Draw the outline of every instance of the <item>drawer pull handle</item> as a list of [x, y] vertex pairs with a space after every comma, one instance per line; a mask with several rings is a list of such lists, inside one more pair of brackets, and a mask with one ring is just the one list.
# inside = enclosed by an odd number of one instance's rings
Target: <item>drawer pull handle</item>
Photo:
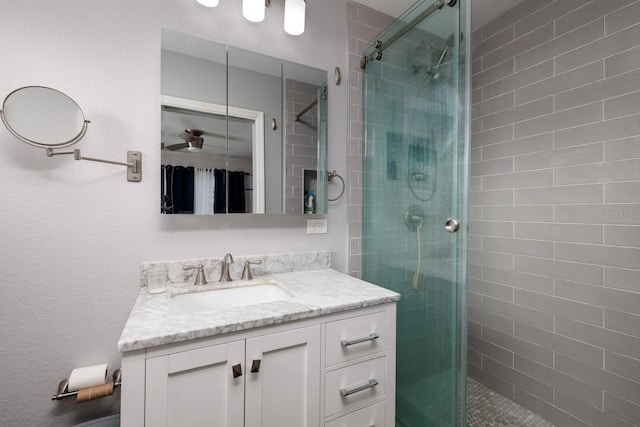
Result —
[[370, 379], [367, 384], [349, 389], [344, 388], [339, 390], [343, 398], [344, 397], [345, 397], [374, 387], [378, 385], [378, 381], [374, 379]]
[[352, 345], [375, 340], [379, 338], [379, 335], [376, 333], [371, 333], [369, 336], [352, 340], [341, 340], [341, 344], [343, 347], [347, 347]]
[[251, 373], [259, 373], [261, 362], [261, 360], [259, 359], [254, 359], [251, 366]]
[[237, 365], [233, 365], [232, 368], [233, 378], [237, 378], [241, 376], [242, 376], [242, 368], [241, 364], [235, 364]]

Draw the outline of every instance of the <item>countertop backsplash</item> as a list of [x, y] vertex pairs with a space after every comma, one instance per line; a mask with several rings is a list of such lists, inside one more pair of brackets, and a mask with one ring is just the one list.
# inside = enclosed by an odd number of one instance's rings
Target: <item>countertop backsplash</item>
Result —
[[[248, 260], [262, 260], [262, 264], [250, 265], [253, 277], [298, 271], [304, 271], [325, 269], [331, 267], [331, 251], [310, 251], [302, 252], [246, 256], [233, 256], [234, 261], [229, 268], [231, 277], [235, 280], [240, 279], [244, 266], [244, 262]], [[193, 284], [197, 270], [191, 270], [183, 271], [184, 266], [203, 264], [206, 280], [211, 283], [217, 282], [220, 276], [222, 263], [224, 256], [215, 258], [206, 258], [183, 260], [159, 261], [144, 262], [141, 266], [141, 274], [140, 287], [146, 286], [147, 280], [147, 272], [152, 266], [164, 265], [168, 272], [168, 284], [177, 285], [183, 284], [187, 286]]]

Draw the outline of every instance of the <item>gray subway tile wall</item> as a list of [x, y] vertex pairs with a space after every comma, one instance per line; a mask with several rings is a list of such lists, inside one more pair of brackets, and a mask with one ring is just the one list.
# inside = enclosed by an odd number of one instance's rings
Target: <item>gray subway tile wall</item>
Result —
[[605, 72], [607, 77], [614, 76], [639, 67], [640, 61], [640, 47], [637, 47], [621, 53], [607, 58], [605, 58]]
[[349, 18], [349, 82], [350, 86], [349, 101], [349, 119], [350, 123], [348, 159], [349, 176], [347, 197], [349, 208], [349, 274], [355, 277], [361, 277], [362, 253], [362, 164], [364, 141], [362, 134], [363, 125], [362, 120], [362, 73], [360, 67], [360, 62], [363, 53], [368, 43], [394, 21], [392, 17], [357, 3], [347, 2], [347, 11]]
[[303, 213], [303, 205], [305, 200], [304, 187], [304, 170], [315, 171], [317, 162], [318, 139], [317, 134], [317, 117], [313, 112], [302, 117], [300, 121], [296, 121], [296, 115], [317, 98], [317, 87], [309, 84], [293, 80], [286, 80], [286, 100], [287, 104], [286, 131], [287, 135], [286, 152], [286, 164], [285, 213]]
[[472, 109], [469, 280], [469, 375], [559, 426], [640, 426], [640, 0], [526, 0], [473, 34]]
[[520, 89], [515, 90], [515, 98], [516, 104], [526, 103], [542, 97], [553, 95], [559, 92], [582, 86], [602, 79], [604, 74], [604, 70], [601, 63], [592, 63], [567, 72], [558, 74], [542, 81], [524, 87]]

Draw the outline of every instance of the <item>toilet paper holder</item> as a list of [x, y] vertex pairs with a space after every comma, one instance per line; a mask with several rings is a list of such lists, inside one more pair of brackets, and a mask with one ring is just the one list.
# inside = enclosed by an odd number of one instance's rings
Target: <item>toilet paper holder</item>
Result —
[[[51, 400], [61, 400], [66, 397], [77, 396], [78, 391], [69, 391], [69, 377], [59, 382], [57, 394], [53, 395]], [[114, 370], [112, 376], [115, 389], [121, 386], [121, 382], [122, 372], [120, 368]]]

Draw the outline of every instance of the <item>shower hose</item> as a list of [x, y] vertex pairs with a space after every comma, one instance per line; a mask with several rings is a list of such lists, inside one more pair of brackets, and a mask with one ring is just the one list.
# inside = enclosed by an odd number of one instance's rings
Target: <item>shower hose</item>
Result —
[[424, 221], [420, 220], [417, 225], [416, 229], [417, 237], [417, 267], [413, 277], [413, 283], [412, 285], [414, 290], [419, 290], [419, 279], [421, 268], [421, 230], [423, 222]]

